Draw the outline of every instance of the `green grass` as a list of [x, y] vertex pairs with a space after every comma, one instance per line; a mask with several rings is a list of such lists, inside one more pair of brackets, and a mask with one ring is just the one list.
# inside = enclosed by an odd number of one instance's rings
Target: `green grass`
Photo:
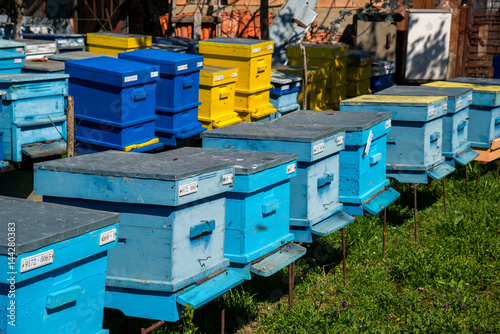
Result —
[[[346, 230], [347, 265], [347, 287], [343, 285], [341, 232], [336, 233], [305, 246], [309, 251], [296, 263], [295, 301], [293, 310], [288, 309], [287, 268], [269, 278], [257, 277], [226, 293], [226, 331], [244, 333], [350, 333], [355, 332], [386, 333], [396, 332], [427, 333], [491, 333], [500, 332], [500, 180], [495, 180], [496, 162], [482, 167], [482, 176], [476, 188], [477, 164], [469, 167], [470, 185], [470, 196], [466, 196], [465, 171], [462, 166], [446, 180], [448, 216], [443, 215], [443, 192], [441, 180], [418, 186], [418, 241], [414, 242], [413, 195], [409, 185], [393, 183], [393, 187], [402, 194], [399, 200], [387, 209], [386, 257], [382, 258], [382, 215], [358, 217]], [[187, 333], [191, 322], [203, 333], [220, 333], [220, 298], [195, 312], [193, 319], [166, 326], [155, 333]], [[124, 333], [124, 327], [117, 329], [105, 326], [121, 324], [120, 314], [107, 312], [104, 327], [111, 328], [111, 333]], [[149, 326], [153, 321], [134, 319], [128, 321], [130, 333], [137, 333], [137, 328]]]

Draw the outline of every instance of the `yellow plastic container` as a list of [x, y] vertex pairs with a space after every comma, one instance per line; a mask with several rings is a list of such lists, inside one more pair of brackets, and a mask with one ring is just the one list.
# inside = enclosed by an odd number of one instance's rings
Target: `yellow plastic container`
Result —
[[330, 93], [331, 91], [330, 98], [332, 102], [333, 100], [333, 104], [334, 110], [340, 110], [340, 101], [345, 100], [346, 100], [346, 86], [343, 86], [339, 87], [331, 88]]
[[347, 66], [347, 81], [357, 81], [371, 78], [371, 64], [363, 66]]
[[[317, 44], [303, 43], [308, 59], [307, 66], [323, 67], [326, 69], [327, 75], [327, 88], [346, 86], [346, 70], [347, 58], [346, 54], [348, 46], [342, 43], [328, 44]], [[289, 59], [289, 65], [303, 67], [303, 62], [299, 46], [289, 46], [287, 49], [287, 55]]]
[[370, 94], [371, 94], [370, 85], [370, 78], [366, 79], [365, 79], [357, 81], [348, 81], [346, 88], [346, 96], [353, 97], [361, 95]]
[[271, 81], [271, 65], [274, 42], [250, 39], [236, 38], [225, 38], [221, 37], [212, 39], [204, 40], [199, 42], [199, 53], [205, 57], [204, 62], [208, 65], [239, 68], [239, 77], [236, 84], [236, 90], [249, 94], [272, 88]]
[[200, 72], [199, 102], [201, 103], [198, 109], [198, 118], [205, 128], [210, 129], [222, 127], [238, 123], [242, 121], [234, 110], [235, 102], [235, 86], [238, 75], [238, 69], [234, 68], [228, 68], [206, 65]]
[[100, 33], [87, 33], [87, 43], [89, 48], [89, 52], [117, 56], [118, 53], [148, 48], [152, 45], [152, 37], [150, 36], [133, 34], [126, 34], [107, 32]]

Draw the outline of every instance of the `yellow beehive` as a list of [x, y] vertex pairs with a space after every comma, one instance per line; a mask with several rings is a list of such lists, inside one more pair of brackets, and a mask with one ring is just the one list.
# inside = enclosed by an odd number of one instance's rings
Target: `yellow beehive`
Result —
[[199, 42], [199, 51], [204, 57], [205, 64], [216, 66], [233, 67], [239, 69], [239, 77], [236, 84], [236, 91], [249, 94], [272, 88], [271, 81], [271, 65], [274, 42], [250, 39], [236, 38], [225, 38], [221, 37], [212, 39], [204, 40]]
[[340, 101], [345, 100], [346, 98], [346, 86], [343, 86], [339, 87], [331, 88], [331, 93], [330, 98], [333, 102], [334, 106], [334, 110], [340, 110]]
[[366, 79], [355, 81], [348, 81], [346, 87], [346, 96], [353, 97], [361, 95], [370, 94], [371, 94], [370, 85], [370, 78], [367, 79]]
[[199, 102], [201, 103], [198, 110], [198, 120], [209, 130], [238, 123], [242, 121], [234, 110], [235, 102], [235, 87], [238, 75], [238, 69], [234, 68], [228, 68], [206, 65], [200, 72]]
[[89, 52], [117, 56], [118, 53], [148, 48], [152, 45], [152, 37], [150, 36], [133, 34], [127, 34], [107, 32], [100, 33], [87, 33], [87, 43], [89, 47]]
[[264, 104], [252, 109], [236, 108], [235, 109], [239, 116], [243, 121], [250, 122], [256, 122], [264, 119], [269, 117], [269, 115], [277, 111], [272, 105], [273, 104], [269, 103]]
[[243, 92], [236, 91], [235, 106], [236, 109], [253, 109], [258, 108], [269, 103], [270, 101], [270, 93], [269, 89], [249, 94], [241, 93]]
[[367, 65], [361, 66], [347, 66], [347, 81], [357, 81], [371, 78], [371, 64]]

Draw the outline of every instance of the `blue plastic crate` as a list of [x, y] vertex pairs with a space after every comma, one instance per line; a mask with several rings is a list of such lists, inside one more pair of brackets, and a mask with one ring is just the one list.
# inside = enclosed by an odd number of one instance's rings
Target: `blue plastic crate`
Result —
[[295, 234], [295, 240], [299, 242], [312, 242], [314, 237], [327, 235], [352, 222], [353, 218], [341, 212], [343, 206], [339, 201], [339, 153], [344, 147], [344, 129], [336, 126], [280, 124], [276, 122], [258, 123], [251, 123], [245, 122], [206, 132], [203, 136], [203, 147], [214, 148], [290, 153], [297, 153], [297, 175], [291, 181], [290, 231]]
[[461, 165], [465, 165], [474, 160], [479, 154], [472, 149], [468, 137], [469, 107], [472, 101], [473, 95], [471, 88], [458, 88], [411, 86], [397, 86], [385, 90], [376, 94], [383, 95], [412, 96], [447, 96], [446, 113], [443, 120], [442, 154], [451, 165], [455, 166], [455, 161]]
[[[102, 328], [105, 293], [105, 280], [108, 251], [116, 246], [119, 215], [105, 212], [5, 197], [0, 197], [0, 221], [2, 226], [0, 251], [0, 260], [6, 269], [1, 271], [0, 296], [0, 303], [3, 307], [0, 328], [1, 333], [58, 333], [63, 329], [67, 332], [75, 333], [79, 332], [105, 334], [109, 331]], [[8, 242], [9, 231], [15, 232], [16, 247], [12, 249]], [[13, 318], [6, 316], [11, 303], [15, 301]], [[14, 298], [9, 298], [10, 282], [15, 284]], [[7, 262], [12, 263], [7, 271]], [[8, 281], [11, 277], [15, 277], [15, 281]], [[12, 256], [15, 262], [11, 261]]]
[[344, 206], [344, 212], [355, 215], [363, 215], [363, 209], [372, 214], [378, 214], [399, 197], [399, 193], [393, 189], [389, 187], [389, 181], [386, 177], [386, 149], [387, 135], [391, 127], [391, 113], [372, 113], [366, 112], [360, 113], [321, 111], [297, 111], [275, 121], [282, 124], [312, 124], [335, 125], [346, 129], [345, 142], [345, 149], [340, 152], [340, 186], [339, 197]]
[[15, 52], [5, 51], [0, 50], [0, 69], [3, 70], [8, 70], [19, 69], [23, 67], [24, 65], [24, 58], [26, 57], [24, 54]]
[[164, 145], [171, 146], [178, 146], [189, 141], [199, 138], [201, 133], [206, 130], [199, 121], [188, 126], [181, 128], [173, 129], [165, 129], [156, 127], [155, 134]]
[[119, 58], [131, 60], [159, 66], [160, 70], [160, 78], [158, 81], [156, 100], [156, 109], [171, 112], [177, 112], [192, 108], [200, 105], [198, 97], [199, 95], [199, 72], [203, 67], [203, 56], [199, 55], [184, 54], [160, 50], [148, 49], [145, 49], [117, 54]]
[[69, 90], [75, 101], [75, 116], [94, 122], [104, 121], [117, 126], [129, 126], [150, 118], [155, 114], [156, 85], [159, 67], [126, 60], [107, 57], [98, 57], [65, 62], [65, 72], [70, 75]]
[[379, 112], [392, 112], [392, 127], [387, 140], [387, 160], [386, 171], [388, 176], [394, 178], [403, 183], [428, 183], [428, 176], [434, 179], [440, 179], [455, 171], [454, 167], [446, 163], [442, 154], [443, 116], [447, 113], [443, 109], [443, 105], [447, 106], [447, 96], [435, 97], [376, 95], [364, 95], [349, 100], [341, 101], [340, 110], [345, 111], [356, 112], [360, 111]]
[[[233, 188], [233, 184], [222, 181], [235, 177], [232, 163], [215, 158], [203, 157], [179, 149], [159, 155], [110, 151], [39, 163], [34, 166], [34, 178], [36, 193], [44, 196], [45, 201], [64, 203], [75, 206], [117, 212], [121, 215], [120, 239], [116, 248], [110, 251], [108, 259], [106, 307], [119, 309], [126, 315], [160, 320], [175, 321], [179, 319], [184, 305], [189, 304], [196, 308], [219, 296], [245, 279], [240, 276], [225, 270], [230, 262], [224, 256], [225, 193]], [[198, 285], [193, 284], [203, 279], [208, 279], [205, 283]], [[72, 183], [72, 188], [63, 185]]]
[[0, 51], [3, 51], [12, 52], [24, 54], [25, 53], [25, 49], [26, 44], [14, 41], [2, 39], [0, 39]]

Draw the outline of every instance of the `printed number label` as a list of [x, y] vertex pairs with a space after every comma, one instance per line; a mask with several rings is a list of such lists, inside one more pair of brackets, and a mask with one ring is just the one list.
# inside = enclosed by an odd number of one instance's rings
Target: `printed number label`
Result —
[[267, 49], [270, 50], [274, 49], [273, 48], [273, 45], [268, 45]]
[[446, 111], [447, 109], [447, 103], [443, 104], [443, 111]]
[[463, 102], [464, 101], [460, 100], [456, 102], [456, 108], [460, 108], [463, 104]]
[[224, 79], [224, 77], [225, 76], [222, 75], [214, 77], [214, 81], [220, 81]]
[[181, 65], [177, 67], [177, 71], [187, 70], [188, 69], [188, 65], [186, 64], [182, 65]]
[[117, 230], [116, 229], [112, 229], [112, 230], [104, 232], [100, 234], [100, 246], [102, 246], [110, 243], [116, 240], [117, 232]]
[[158, 77], [159, 73], [158, 71], [153, 71], [155, 72], [151, 72], [151, 78]]
[[433, 108], [429, 110], [428, 113], [428, 117], [434, 116], [436, 114], [436, 110], [437, 109]]
[[370, 131], [367, 143], [365, 149], [365, 155], [368, 155], [370, 148], [373, 137], [373, 133], [370, 129]]
[[257, 53], [261, 51], [261, 48], [259, 47], [254, 49], [253, 48], [252, 53]]
[[319, 154], [320, 153], [324, 151], [324, 143], [320, 143], [322, 144], [319, 144], [313, 147], [313, 155]]
[[14, 63], [21, 63], [22, 61], [22, 59], [18, 58], [19, 59], [14, 59]]
[[203, 66], [203, 62], [197, 62], [197, 67], [202, 67]]
[[390, 128], [391, 126], [391, 120], [388, 120], [387, 122], [386, 120], [385, 127], [386, 130]]
[[181, 197], [189, 194], [196, 193], [198, 190], [198, 182], [193, 182], [188, 184], [180, 186], [179, 191], [179, 197]]
[[24, 48], [16, 48], [16, 52], [23, 52], [24, 50]]
[[235, 72], [233, 73], [232, 74], [232, 78], [235, 78], [239, 75], [237, 74], [239, 73]]
[[48, 251], [24, 258], [21, 263], [21, 268], [20, 272], [22, 273], [53, 263], [54, 250], [50, 250]]
[[281, 90], [286, 90], [290, 88], [289, 85], [285, 85], [281, 87]]
[[232, 184], [234, 181], [234, 175], [232, 174], [226, 174], [224, 175], [223, 175], [222, 179], [222, 183], [223, 185]]
[[287, 174], [290, 174], [295, 172], [296, 170], [296, 166], [295, 164], [291, 164], [287, 166]]
[[472, 101], [473, 96], [471, 93], [468, 97], [468, 101]]
[[337, 142], [337, 146], [339, 146], [343, 144], [344, 144], [344, 136], [339, 136], [341, 137], [337, 137], [336, 142]]
[[130, 82], [137, 81], [138, 77], [137, 75], [132, 75], [134, 76], [129, 76], [124, 78], [124, 81], [125, 83]]

